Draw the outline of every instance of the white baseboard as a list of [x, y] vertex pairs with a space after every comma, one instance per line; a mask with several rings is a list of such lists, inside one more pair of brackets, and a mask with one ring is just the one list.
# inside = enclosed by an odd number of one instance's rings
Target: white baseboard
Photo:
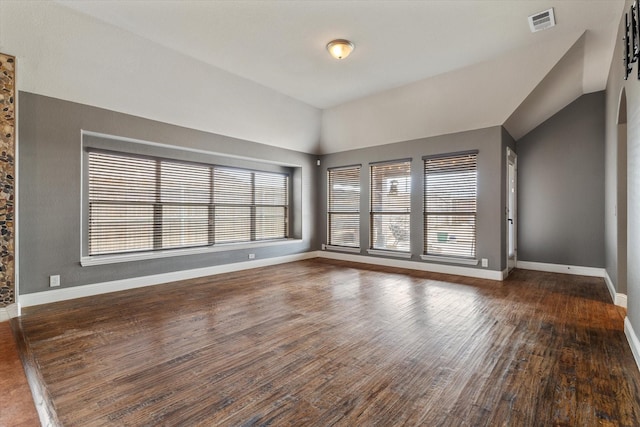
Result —
[[627, 296], [626, 294], [618, 293], [616, 294], [616, 298], [614, 302], [615, 305], [625, 308], [627, 308]]
[[640, 371], [640, 342], [630, 322], [628, 317], [625, 317], [624, 324], [624, 332], [630, 347], [638, 368]]
[[517, 268], [539, 271], [577, 275], [581, 275], [595, 277], [599, 277], [603, 278], [607, 286], [612, 302], [616, 305], [627, 308], [627, 294], [617, 293], [610, 277], [606, 269], [602, 268], [564, 265], [545, 263], [522, 261], [517, 261]]
[[611, 297], [612, 301], [615, 303], [617, 294], [615, 288], [611, 279], [608, 273], [605, 268], [604, 275], [604, 279]]
[[610, 277], [605, 268], [604, 275], [604, 279], [608, 289], [613, 302], [616, 305], [627, 309], [627, 295], [622, 293], [617, 293]]
[[3, 322], [8, 320], [12, 318], [18, 317], [20, 314], [20, 305], [16, 303], [12, 304], [9, 304], [11, 305], [4, 307], [0, 307], [0, 322]]
[[613, 286], [613, 282], [609, 276], [609, 273], [605, 268], [604, 273], [604, 281], [607, 285], [607, 289], [609, 289], [609, 294], [611, 294], [611, 299], [615, 305], [625, 308], [627, 308], [627, 294], [623, 294], [616, 292], [616, 288]]
[[[220, 274], [320, 257], [330, 259], [432, 272], [456, 275], [501, 281], [507, 276], [507, 270], [499, 271], [431, 263], [426, 263], [406, 260], [364, 256], [355, 254], [324, 251], [313, 251], [292, 255], [248, 261], [196, 269], [105, 282], [20, 295], [20, 305], [16, 304], [14, 316], [5, 309], [0, 309], [0, 320], [20, 315], [20, 306], [26, 307], [136, 288]], [[597, 268], [568, 266], [552, 264], [518, 261], [516, 267], [526, 269], [601, 277], [605, 277], [606, 270]], [[612, 299], [618, 304], [626, 306], [626, 295], [613, 293]]]
[[22, 307], [26, 307], [84, 297], [166, 283], [226, 273], [308, 259], [317, 257], [316, 251], [297, 254], [228, 264], [203, 268], [165, 273], [86, 285], [20, 295], [20, 303]]
[[517, 268], [529, 270], [578, 275], [605, 278], [605, 269], [601, 268], [578, 266], [565, 265], [557, 264], [523, 261], [518, 260], [516, 266]]
[[431, 272], [449, 274], [478, 278], [502, 281], [504, 272], [500, 271], [488, 270], [465, 267], [440, 264], [418, 262], [405, 260], [365, 256], [352, 254], [323, 251], [317, 251], [317, 256], [323, 258], [369, 264]]

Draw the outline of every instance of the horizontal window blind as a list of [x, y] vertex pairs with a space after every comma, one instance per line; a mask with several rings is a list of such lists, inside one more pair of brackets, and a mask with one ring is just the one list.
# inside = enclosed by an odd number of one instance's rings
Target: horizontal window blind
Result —
[[214, 173], [214, 186], [215, 224], [215, 241], [221, 243], [251, 241], [251, 224], [253, 199], [252, 182], [252, 175], [250, 171], [222, 168], [215, 168]]
[[472, 153], [454, 154], [424, 159], [424, 219], [425, 223], [424, 247], [426, 255], [436, 255], [466, 258], [475, 258], [476, 254], [477, 177], [477, 152]]
[[288, 234], [289, 179], [287, 174], [255, 171], [175, 161], [166, 159], [138, 157], [133, 155], [96, 151], [88, 151], [89, 199], [88, 255], [112, 254], [202, 246], [224, 243], [286, 238]]
[[211, 168], [203, 165], [189, 164], [166, 161], [159, 161], [160, 173], [158, 185], [159, 189], [161, 216], [162, 231], [161, 235], [162, 241], [160, 245], [163, 249], [206, 245], [210, 243], [209, 226], [209, 206], [211, 202]]
[[373, 249], [405, 251], [410, 252], [410, 223], [411, 201], [411, 162], [407, 160], [397, 162], [371, 165], [371, 204], [370, 208], [371, 222], [370, 235]]
[[356, 166], [333, 169], [328, 170], [328, 245], [351, 247], [357, 248], [360, 247], [359, 233], [360, 231], [360, 174], [361, 166]]
[[89, 255], [98, 254], [152, 250], [154, 246], [154, 237], [156, 233], [155, 211], [156, 203], [156, 162], [150, 159], [134, 158], [91, 151], [89, 155]]
[[215, 230], [216, 242], [235, 242], [240, 241], [273, 239], [285, 237], [287, 233], [288, 203], [288, 176], [280, 174], [267, 173], [225, 168], [214, 168], [214, 203], [216, 207], [216, 219]]
[[287, 235], [287, 222], [288, 214], [287, 210], [289, 197], [287, 181], [288, 177], [280, 174], [254, 172], [255, 236], [255, 240], [275, 239]]

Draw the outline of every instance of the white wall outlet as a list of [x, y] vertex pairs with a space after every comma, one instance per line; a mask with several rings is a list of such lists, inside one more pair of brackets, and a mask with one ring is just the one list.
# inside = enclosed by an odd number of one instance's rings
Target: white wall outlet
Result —
[[481, 263], [482, 267], [488, 267], [488, 259], [484, 258], [482, 258]]
[[326, 244], [322, 244], [321, 247], [322, 250], [326, 250]]
[[248, 253], [248, 258], [251, 259], [255, 259], [255, 254], [251, 253], [249, 255]]
[[49, 278], [49, 286], [52, 287], [59, 287], [60, 285], [60, 275], [51, 275]]

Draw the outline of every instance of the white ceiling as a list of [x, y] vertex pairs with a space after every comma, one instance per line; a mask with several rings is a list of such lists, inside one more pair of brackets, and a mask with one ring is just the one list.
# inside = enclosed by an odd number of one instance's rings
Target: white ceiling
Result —
[[[486, 61], [570, 34], [587, 32], [583, 78], [583, 86], [587, 92], [603, 89], [606, 83], [615, 33], [624, 0], [510, 0], [336, 1], [75, 1], [59, 0], [62, 4], [226, 71], [245, 78], [318, 108], [324, 109], [373, 94]], [[554, 8], [558, 26], [542, 32], [530, 33], [527, 16], [550, 7]], [[325, 50], [326, 43], [334, 38], [347, 38], [355, 43], [356, 49], [348, 59], [341, 61], [332, 59]]]
[[[492, 0], [338, 1], [310, 0], [288, 1], [96, 0], [90, 1], [48, 0], [14, 1], [0, 0], [0, 50], [18, 58], [18, 90], [49, 96], [176, 125], [313, 154], [330, 153], [495, 126], [504, 126], [517, 140], [579, 96], [605, 88], [612, 59], [616, 36], [626, 0]], [[558, 26], [535, 34], [530, 32], [526, 16], [553, 7]], [[357, 45], [353, 54], [343, 62], [330, 58], [324, 47], [332, 38], [348, 38]]]

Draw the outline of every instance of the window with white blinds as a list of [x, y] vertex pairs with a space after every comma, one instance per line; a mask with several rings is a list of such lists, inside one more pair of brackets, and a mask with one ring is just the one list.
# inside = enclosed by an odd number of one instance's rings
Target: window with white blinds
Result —
[[287, 236], [287, 214], [288, 204], [287, 175], [227, 168], [215, 167], [213, 172], [215, 216], [215, 225], [214, 234], [216, 243], [223, 243], [283, 238]]
[[371, 165], [371, 200], [370, 213], [371, 219], [370, 224], [371, 248], [376, 249], [410, 252], [410, 223], [411, 201], [411, 160], [406, 160], [397, 161]]
[[476, 225], [477, 203], [477, 151], [438, 156], [430, 156], [424, 157], [424, 249], [426, 255], [468, 258], [476, 258]]
[[338, 168], [328, 170], [328, 245], [360, 248], [360, 243], [359, 237], [360, 229], [360, 177], [361, 165]]
[[225, 243], [287, 238], [288, 234], [289, 183], [287, 174], [255, 171], [99, 151], [89, 151], [88, 156], [89, 193], [88, 200], [88, 256], [204, 246]]

